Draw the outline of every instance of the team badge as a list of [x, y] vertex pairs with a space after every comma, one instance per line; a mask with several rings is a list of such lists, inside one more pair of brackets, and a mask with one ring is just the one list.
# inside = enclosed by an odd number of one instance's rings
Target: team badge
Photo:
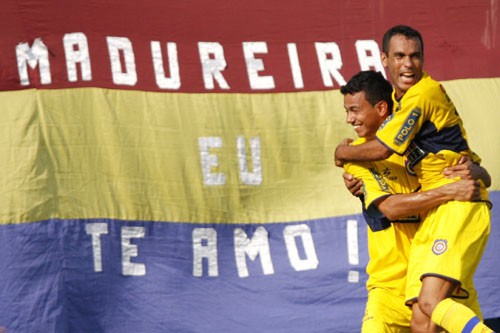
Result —
[[440, 255], [444, 253], [447, 249], [447, 240], [441, 239], [436, 239], [432, 248], [432, 252], [437, 255]]
[[413, 168], [412, 164], [407, 160], [405, 160], [405, 167], [408, 174], [412, 176], [416, 176], [417, 175]]

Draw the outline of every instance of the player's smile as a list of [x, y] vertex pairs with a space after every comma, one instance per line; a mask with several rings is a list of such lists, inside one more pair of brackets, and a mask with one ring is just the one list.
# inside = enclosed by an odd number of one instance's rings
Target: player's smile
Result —
[[370, 138], [374, 137], [379, 126], [380, 126], [384, 119], [379, 115], [377, 107], [372, 105], [366, 100], [364, 91], [353, 94], [348, 94], [344, 96], [344, 106], [346, 110], [346, 122], [353, 126], [353, 128], [359, 137], [363, 137]]
[[353, 127], [355, 131], [358, 135], [358, 136], [362, 137], [363, 135], [363, 131], [362, 124], [352, 124]]
[[415, 73], [411, 72], [404, 72], [399, 75], [399, 76], [398, 80], [395, 80], [395, 85], [398, 92], [405, 92], [412, 86], [417, 83], [420, 78]]
[[410, 72], [406, 72], [401, 74], [400, 73], [400, 78], [401, 77], [403, 81], [413, 82], [415, 77], [415, 74], [411, 72], [409, 73]]

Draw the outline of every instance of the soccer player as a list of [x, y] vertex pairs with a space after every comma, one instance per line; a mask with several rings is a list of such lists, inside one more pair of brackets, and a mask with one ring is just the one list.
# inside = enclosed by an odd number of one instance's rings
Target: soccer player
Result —
[[[362, 199], [365, 219], [369, 226], [368, 235], [368, 245], [370, 260], [367, 267], [369, 278], [367, 282], [368, 298], [362, 326], [362, 332], [370, 333], [375, 332], [410, 333], [411, 310], [405, 305], [405, 292], [407, 268], [411, 243], [420, 222], [418, 213], [450, 200], [464, 200], [479, 199], [479, 185], [472, 180], [461, 180], [424, 192], [418, 192], [419, 186], [417, 178], [406, 172], [403, 158], [398, 155], [393, 155], [386, 160], [371, 162], [345, 163], [343, 168], [350, 174], [363, 181], [364, 185]], [[378, 128], [392, 112], [392, 86], [380, 73], [372, 71], [362, 71], [352, 77], [346, 85], [341, 87], [348, 123], [352, 125], [360, 138], [352, 144], [358, 144], [374, 139]]]
[[[443, 169], [457, 163], [463, 155], [472, 155], [462, 123], [453, 103], [442, 86], [423, 71], [424, 45], [420, 32], [406, 26], [397, 26], [388, 30], [384, 36], [381, 56], [384, 66], [388, 69], [394, 89], [393, 96], [396, 103], [393, 114], [382, 125], [377, 132], [376, 139], [359, 145], [338, 145], [335, 154], [336, 164], [340, 166], [347, 161], [372, 161], [386, 159], [394, 153], [406, 156], [408, 171], [416, 174], [424, 192], [452, 181], [443, 175]], [[408, 271], [406, 293], [407, 304], [412, 306], [412, 328], [414, 332], [426, 332], [425, 326], [430, 320], [450, 332], [493, 332], [479, 320], [479, 310], [467, 302], [475, 297], [473, 276], [486, 245], [490, 229], [490, 202], [484, 185], [481, 181], [482, 200], [474, 202], [449, 201], [427, 212], [412, 243]]]

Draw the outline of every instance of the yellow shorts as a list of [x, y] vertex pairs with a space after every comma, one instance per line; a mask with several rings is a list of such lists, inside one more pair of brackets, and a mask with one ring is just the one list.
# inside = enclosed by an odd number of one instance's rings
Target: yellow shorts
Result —
[[405, 298], [401, 295], [379, 288], [373, 288], [368, 293], [368, 298], [362, 325], [361, 333], [410, 333], [411, 310], [405, 304]]
[[406, 298], [409, 302], [417, 299], [421, 288], [421, 279], [428, 275], [443, 277], [449, 280], [459, 282], [460, 288], [452, 296], [459, 298], [467, 298], [470, 290], [474, 290], [473, 277], [487, 243], [490, 230], [490, 211], [486, 203], [480, 202], [467, 202], [451, 201], [428, 212], [414, 238], [411, 249], [406, 292]]

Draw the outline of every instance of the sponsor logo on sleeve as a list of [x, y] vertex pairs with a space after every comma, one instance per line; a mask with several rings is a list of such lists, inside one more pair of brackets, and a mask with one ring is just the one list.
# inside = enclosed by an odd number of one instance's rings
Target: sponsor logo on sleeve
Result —
[[389, 115], [379, 127], [379, 130], [383, 128], [393, 117], [394, 114], [390, 114], [392, 115]]
[[421, 110], [420, 108], [416, 108], [412, 110], [397, 134], [394, 139], [394, 144], [398, 146], [402, 145], [405, 141], [407, 141], [415, 126], [418, 120], [421, 115]]
[[371, 171], [372, 175], [377, 182], [381, 190], [382, 190], [385, 192], [389, 192], [389, 187], [386, 181], [382, 175], [375, 169], [374, 168], [370, 168], [370, 173]]

